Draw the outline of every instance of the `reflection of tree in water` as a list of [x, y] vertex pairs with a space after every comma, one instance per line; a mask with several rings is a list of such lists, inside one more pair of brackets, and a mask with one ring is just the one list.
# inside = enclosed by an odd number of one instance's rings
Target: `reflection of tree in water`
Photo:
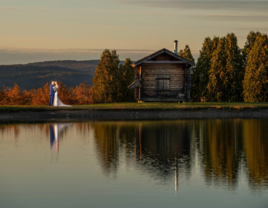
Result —
[[219, 185], [226, 185], [230, 188], [234, 188], [237, 186], [238, 178], [238, 171], [240, 164], [241, 158], [241, 154], [243, 149], [242, 142], [242, 120], [237, 119], [231, 120], [218, 119], [218, 120], [197, 121], [195, 126], [195, 130], [197, 133], [197, 137], [198, 149], [200, 154], [201, 164], [204, 174], [206, 181], [210, 186], [210, 184]]
[[[86, 123], [82, 122], [84, 123], [76, 123], [74, 124], [76, 128], [75, 127], [76, 131], [76, 135], [77, 133], [79, 136], [84, 136], [89, 135], [92, 130], [92, 126], [91, 123]], [[83, 138], [85, 137], [81, 137]]]
[[19, 135], [20, 131], [19, 127], [20, 129], [20, 126], [18, 125], [0, 125], [0, 131], [2, 135], [5, 133], [14, 133], [14, 139], [17, 139]]
[[122, 155], [126, 159], [128, 164], [137, 161], [134, 165], [149, 173], [154, 177], [165, 180], [167, 178], [174, 175], [175, 168], [180, 171], [182, 167], [187, 170], [189, 177], [191, 168], [190, 161], [190, 129], [188, 123], [184, 121], [170, 122], [105, 122], [95, 123], [92, 125], [95, 131], [95, 140], [97, 148], [98, 156], [100, 163], [105, 174], [109, 176], [110, 172], [115, 174], [122, 159]]
[[118, 141], [116, 141], [116, 132], [117, 126], [115, 125], [95, 123], [93, 126], [95, 130], [95, 140], [99, 156], [99, 160], [104, 171], [104, 173], [109, 174], [111, 171], [116, 172], [116, 171], [118, 164]]
[[136, 161], [135, 166], [139, 169], [161, 182], [165, 182], [175, 175], [175, 183], [178, 184], [178, 177], [185, 175], [188, 179], [191, 174], [193, 162], [196, 154], [208, 185], [223, 186], [233, 189], [237, 187], [238, 183], [239, 171], [243, 166], [243, 158], [245, 157], [248, 170], [249, 180], [252, 188], [262, 186], [267, 186], [268, 176], [268, 153], [264, 150], [268, 150], [268, 142], [264, 136], [267, 135], [266, 128], [268, 121], [261, 121], [237, 119], [218, 119], [216, 120], [195, 120], [156, 122], [105, 122], [95, 123], [94, 126], [96, 135], [95, 139], [101, 164], [105, 174], [116, 173], [118, 167], [123, 156], [130, 164]]
[[120, 150], [125, 152], [128, 159], [132, 155], [134, 147], [135, 141], [133, 138], [134, 134], [134, 128], [132, 124], [121, 122], [101, 122], [99, 123], [97, 122], [92, 125], [95, 131], [95, 139], [97, 150], [99, 156], [99, 160], [105, 174], [108, 175], [111, 173], [116, 173], [117, 169], [119, 165], [119, 154]]
[[260, 188], [264, 186], [267, 186], [268, 182], [268, 125], [268, 120], [262, 120], [252, 119], [250, 120], [245, 120], [243, 123], [245, 157], [248, 171], [249, 181], [251, 188], [255, 189]]
[[47, 137], [49, 134], [49, 125], [43, 124], [10, 124], [8, 125], [0, 125], [0, 135], [4, 136], [4, 134], [6, 135], [10, 135], [14, 134], [14, 139], [16, 142], [19, 137], [21, 132], [21, 129], [26, 130], [29, 132], [37, 130], [41, 133], [44, 131]]
[[[268, 120], [252, 119], [216, 119], [214, 120], [194, 120], [139, 122], [100, 122], [76, 123], [72, 129], [79, 138], [83, 138], [83, 141], [88, 142], [88, 135], [95, 133], [94, 139], [97, 149], [97, 156], [100, 162], [102, 169], [106, 175], [116, 173], [121, 162], [126, 162], [127, 166], [132, 166], [148, 174], [153, 178], [161, 182], [165, 182], [175, 176], [175, 183], [178, 183], [178, 178], [183, 176], [190, 177], [192, 170], [192, 165], [195, 158], [197, 158], [205, 177], [206, 183], [218, 186], [222, 185], [232, 188], [236, 188], [238, 183], [238, 177], [242, 176], [243, 171], [247, 171], [248, 178], [251, 189], [268, 188], [268, 141], [266, 137], [268, 134]], [[12, 138], [16, 142], [20, 140], [20, 134], [25, 135], [29, 132], [36, 131], [38, 136], [45, 135], [49, 143], [50, 135], [50, 124], [20, 124], [16, 125], [0, 125], [0, 139], [3, 140]], [[64, 138], [68, 133], [67, 128], [60, 127], [58, 133], [58, 138]]]
[[144, 122], [139, 124], [136, 128], [136, 148], [137, 160], [139, 160], [140, 168], [149, 172], [152, 176], [164, 181], [164, 182], [174, 176], [174, 170], [175, 172], [175, 180], [179, 179], [178, 178], [178, 173], [185, 172], [189, 178], [191, 172], [190, 151], [190, 144], [191, 140], [190, 135], [190, 121], [170, 121], [168, 122]]
[[95, 142], [96, 144], [98, 157], [103, 170], [106, 175], [113, 173], [115, 174], [119, 165], [119, 156], [120, 152], [124, 152], [126, 157], [130, 159], [133, 154], [133, 151], [135, 147], [135, 142], [134, 138], [135, 134], [135, 128], [131, 122], [96, 122], [92, 124], [95, 132]]

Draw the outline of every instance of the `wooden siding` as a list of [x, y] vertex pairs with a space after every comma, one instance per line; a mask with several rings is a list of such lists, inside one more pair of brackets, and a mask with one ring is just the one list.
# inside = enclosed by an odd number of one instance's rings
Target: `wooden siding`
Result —
[[188, 72], [190, 66], [194, 66], [194, 63], [166, 49], [161, 49], [163, 50], [158, 51], [135, 62], [135, 79], [139, 79], [140, 83], [140, 86], [135, 88], [135, 99], [142, 101], [190, 101], [190, 76]]
[[181, 64], [162, 64], [156, 63], [158, 64], [143, 64], [142, 69], [142, 79], [141, 77], [142, 92], [141, 94], [142, 100], [146, 100], [155, 98], [159, 100], [170, 98], [171, 99], [178, 99], [180, 94], [184, 94], [184, 81], [185, 77], [183, 65]]

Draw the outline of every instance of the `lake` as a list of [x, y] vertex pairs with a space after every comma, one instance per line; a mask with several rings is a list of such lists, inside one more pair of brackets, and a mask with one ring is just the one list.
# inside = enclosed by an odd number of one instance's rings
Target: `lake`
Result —
[[16, 124], [0, 125], [0, 206], [4, 208], [43, 208], [61, 207], [65, 208], [82, 207], [114, 207], [118, 208], [137, 207], [217, 207], [268, 207], [268, 119], [209, 119], [205, 120], [140, 121], [121, 121], [99, 122], [70, 123]]

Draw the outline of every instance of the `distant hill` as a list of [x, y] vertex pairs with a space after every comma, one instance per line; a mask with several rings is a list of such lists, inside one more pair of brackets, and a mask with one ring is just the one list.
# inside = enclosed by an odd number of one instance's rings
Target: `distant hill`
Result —
[[50, 61], [40, 62], [30, 63], [26, 65], [33, 66], [39, 66], [46, 67], [53, 66], [65, 68], [75, 69], [80, 71], [93, 72], [94, 74], [97, 65], [99, 62], [99, 60], [78, 61], [71, 60], [66, 60], [62, 61]]
[[14, 83], [16, 83], [23, 89], [28, 89], [38, 88], [53, 80], [61, 81], [69, 87], [72, 86], [74, 87], [82, 82], [86, 82], [92, 85], [92, 79], [94, 75], [99, 60], [81, 61], [75, 61], [67, 60], [65, 61], [51, 61], [31, 63], [23, 65], [0, 65], [0, 85], [2, 86], [13, 87]]

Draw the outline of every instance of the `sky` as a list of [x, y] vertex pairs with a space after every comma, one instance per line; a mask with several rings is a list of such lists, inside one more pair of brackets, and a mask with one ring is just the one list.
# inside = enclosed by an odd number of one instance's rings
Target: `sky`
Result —
[[82, 60], [99, 59], [102, 51], [106, 49], [117, 50], [120, 59], [130, 58], [134, 61], [161, 49], [166, 48], [173, 51], [174, 40], [178, 40], [178, 48], [183, 49], [187, 43], [197, 58], [205, 37], [224, 36], [232, 32], [237, 36], [239, 46], [243, 47], [246, 37], [251, 30], [268, 34], [268, 0], [261, 1], [257, 0], [0, 0], [0, 64], [21, 64], [38, 61], [61, 60]]

